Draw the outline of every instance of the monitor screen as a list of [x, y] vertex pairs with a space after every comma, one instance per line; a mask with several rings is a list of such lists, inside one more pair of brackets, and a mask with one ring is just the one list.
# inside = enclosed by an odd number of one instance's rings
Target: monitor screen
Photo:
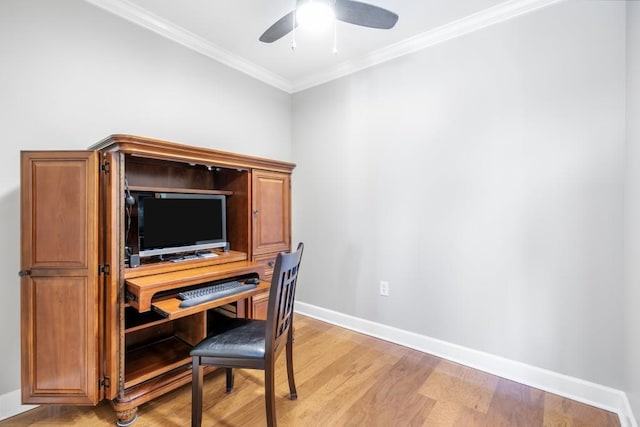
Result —
[[199, 250], [226, 246], [226, 196], [218, 195], [172, 193], [156, 193], [155, 197], [145, 196], [140, 197], [138, 207], [138, 223], [140, 256], [147, 256]]

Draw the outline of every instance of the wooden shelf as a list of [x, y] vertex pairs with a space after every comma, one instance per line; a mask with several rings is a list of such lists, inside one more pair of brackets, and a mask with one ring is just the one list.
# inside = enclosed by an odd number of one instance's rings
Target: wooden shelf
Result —
[[[151, 379], [141, 384], [138, 384], [129, 388], [125, 389], [123, 395], [119, 396], [110, 402], [116, 411], [126, 411], [152, 400], [162, 395], [183, 385], [191, 383], [192, 378], [190, 365], [185, 365]], [[204, 374], [206, 375], [219, 369], [211, 366], [204, 366]]]
[[144, 192], [163, 193], [185, 193], [202, 194], [223, 195], [232, 196], [234, 192], [223, 190], [206, 190], [200, 189], [178, 188], [164, 187], [142, 186], [138, 186], [132, 185], [128, 187], [130, 191]]
[[125, 314], [125, 333], [128, 333], [147, 328], [153, 326], [168, 322], [168, 319], [155, 312], [139, 313], [134, 308], [129, 306], [129, 308], [124, 309], [131, 314]]
[[129, 388], [162, 374], [192, 362], [189, 353], [193, 348], [174, 336], [147, 346], [127, 352], [125, 356], [125, 388]]
[[167, 261], [144, 264], [138, 267], [132, 268], [125, 268], [125, 279], [129, 279], [156, 274], [189, 269], [189, 268], [202, 267], [229, 263], [247, 260], [247, 255], [245, 252], [231, 251], [226, 252], [220, 251], [214, 251], [218, 256], [210, 258], [198, 259], [176, 262]]

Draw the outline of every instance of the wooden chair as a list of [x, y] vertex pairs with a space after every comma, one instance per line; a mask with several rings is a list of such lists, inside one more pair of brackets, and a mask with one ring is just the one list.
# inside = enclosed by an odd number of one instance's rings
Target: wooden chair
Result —
[[273, 273], [268, 303], [267, 320], [241, 319], [230, 319], [230, 329], [218, 334], [208, 337], [195, 346], [190, 353], [193, 358], [192, 367], [192, 426], [200, 427], [202, 419], [202, 404], [203, 366], [226, 367], [226, 391], [231, 392], [233, 388], [233, 367], [265, 370], [265, 397], [267, 426], [276, 427], [274, 376], [274, 368], [276, 357], [282, 349], [286, 346], [287, 371], [291, 400], [296, 400], [297, 394], [294, 380], [293, 363], [293, 338], [292, 317], [297, 278], [304, 245], [301, 242], [295, 252], [278, 254]]

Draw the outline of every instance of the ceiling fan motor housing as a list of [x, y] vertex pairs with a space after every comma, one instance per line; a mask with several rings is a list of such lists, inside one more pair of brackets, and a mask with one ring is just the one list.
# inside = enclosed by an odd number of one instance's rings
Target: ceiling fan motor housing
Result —
[[298, 8], [305, 4], [312, 3], [323, 3], [328, 5], [332, 7], [335, 3], [335, 0], [296, 0], [296, 8]]

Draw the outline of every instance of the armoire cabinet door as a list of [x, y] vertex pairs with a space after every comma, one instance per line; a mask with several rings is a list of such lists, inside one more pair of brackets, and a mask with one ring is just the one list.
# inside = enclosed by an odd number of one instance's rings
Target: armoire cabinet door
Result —
[[101, 377], [100, 293], [98, 277], [99, 252], [98, 241], [99, 179], [99, 153], [95, 152], [21, 152], [21, 315], [22, 403], [96, 404], [101, 398], [98, 382]]
[[287, 251], [290, 246], [290, 174], [257, 170], [252, 171], [252, 181], [253, 249], [253, 255], [275, 252]]

